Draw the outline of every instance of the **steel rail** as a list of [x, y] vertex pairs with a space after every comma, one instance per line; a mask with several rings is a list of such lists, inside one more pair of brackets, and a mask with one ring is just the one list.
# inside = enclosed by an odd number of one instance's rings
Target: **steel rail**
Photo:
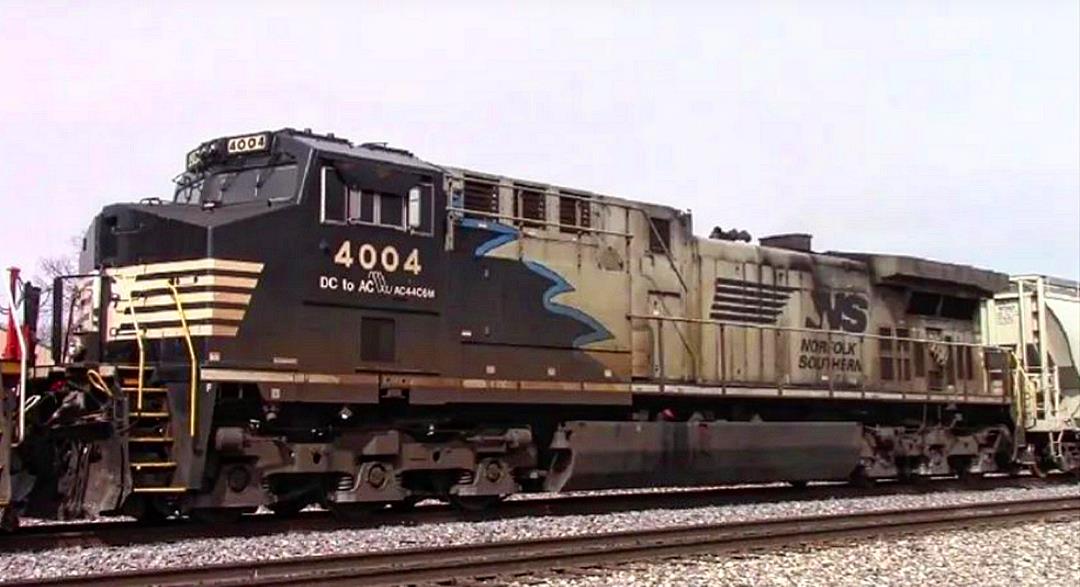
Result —
[[[801, 488], [782, 486], [754, 486], [687, 489], [658, 492], [573, 495], [537, 495], [505, 501], [479, 512], [462, 511], [445, 504], [424, 504], [410, 511], [381, 510], [362, 520], [341, 521], [325, 510], [305, 511], [292, 518], [279, 518], [269, 514], [244, 516], [235, 524], [214, 524], [188, 520], [168, 520], [154, 524], [118, 519], [65, 523], [47, 523], [24, 527], [12, 533], [0, 533], [0, 552], [30, 552], [65, 547], [122, 546], [207, 538], [260, 536], [294, 531], [327, 532], [344, 529], [360, 530], [387, 526], [433, 524], [467, 521], [500, 520], [540, 516], [593, 515], [652, 509], [688, 509], [697, 507], [801, 501], [947, 491], [969, 486], [950, 478], [920, 485], [883, 484], [870, 489], [836, 484], [824, 484]], [[1045, 479], [983, 479], [979, 487], [1040, 487], [1058, 484], [1057, 477]]]
[[818, 484], [800, 488], [774, 484], [712, 488], [689, 488], [664, 491], [558, 495], [537, 494], [499, 503], [482, 512], [465, 512], [444, 504], [426, 504], [404, 512], [391, 509], [375, 512], [366, 520], [341, 521], [324, 510], [305, 511], [292, 518], [280, 518], [268, 514], [243, 516], [237, 523], [217, 524], [187, 520], [169, 520], [153, 524], [121, 519], [64, 523], [47, 523], [24, 527], [16, 531], [0, 534], [0, 552], [32, 552], [65, 547], [124, 546], [209, 538], [262, 536], [296, 531], [327, 532], [345, 529], [359, 530], [390, 526], [434, 524], [464, 521], [504, 520], [540, 516], [597, 515], [653, 509], [683, 509], [754, 504], [926, 494], [1013, 488], [1029, 489], [1058, 486], [1073, 481], [1062, 475], [1051, 475], [1047, 478], [1027, 477], [995, 477], [965, 481], [950, 478], [929, 480], [918, 484], [905, 484], [893, 481], [883, 482], [869, 488], [836, 483]]
[[231, 586], [238, 585], [387, 585], [444, 581], [457, 579], [545, 573], [557, 569], [655, 559], [666, 557], [782, 546], [795, 543], [821, 542], [865, 536], [877, 536], [1069, 516], [1080, 514], [1080, 496], [1072, 497], [983, 503], [931, 508], [889, 510], [843, 515], [816, 516], [585, 535], [556, 538], [367, 553], [256, 561], [201, 567], [163, 569], [12, 583], [20, 586], [175, 585]]

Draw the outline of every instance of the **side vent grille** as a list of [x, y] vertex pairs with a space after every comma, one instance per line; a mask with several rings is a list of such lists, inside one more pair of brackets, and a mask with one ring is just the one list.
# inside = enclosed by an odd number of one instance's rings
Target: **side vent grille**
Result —
[[466, 210], [474, 210], [485, 214], [471, 215], [466, 213], [466, 217], [472, 217], [482, 220], [495, 220], [487, 214], [495, 215], [499, 213], [498, 192], [497, 185], [490, 181], [478, 178], [466, 178], [464, 182], [463, 205]]
[[562, 226], [560, 231], [567, 232], [579, 232], [570, 227], [579, 227], [587, 230], [592, 227], [591, 204], [587, 195], [561, 192], [559, 199], [559, 222]]
[[[515, 190], [513, 217], [525, 219], [517, 222], [523, 226], [541, 228], [545, 227], [546, 213], [546, 197], [542, 191], [519, 185]], [[531, 219], [538, 222], [529, 222]]]

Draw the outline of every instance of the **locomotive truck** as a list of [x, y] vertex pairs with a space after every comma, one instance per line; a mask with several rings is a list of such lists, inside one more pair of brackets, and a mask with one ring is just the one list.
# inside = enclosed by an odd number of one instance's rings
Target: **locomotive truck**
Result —
[[809, 235], [778, 235], [749, 245], [736, 230], [695, 237], [690, 213], [671, 207], [429, 163], [404, 150], [292, 129], [207, 140], [188, 154], [173, 197], [106, 206], [94, 219], [83, 241], [79, 275], [57, 277], [53, 295], [50, 363], [24, 362], [25, 383], [5, 379], [3, 477], [7, 516], [71, 517], [121, 514], [150, 519], [176, 515], [228, 520], [263, 505], [284, 516], [316, 503], [346, 518], [435, 497], [472, 510], [519, 492], [778, 481], [913, 479], [936, 475], [976, 476], [1026, 465], [1078, 470], [1077, 413], [1060, 417], [1062, 404], [1033, 403], [1050, 385], [1012, 352], [1026, 343], [990, 340], [993, 300], [1012, 288], [1006, 274], [899, 255], [813, 251]]

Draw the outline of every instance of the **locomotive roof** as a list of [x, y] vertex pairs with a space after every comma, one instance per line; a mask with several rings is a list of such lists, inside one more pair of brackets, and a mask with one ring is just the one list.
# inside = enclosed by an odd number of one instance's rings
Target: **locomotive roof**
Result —
[[[775, 255], [813, 258], [815, 262], [851, 267], [852, 262], [865, 266], [879, 283], [934, 282], [971, 289], [983, 293], [993, 293], [1009, 288], [1008, 275], [965, 265], [947, 263], [907, 256], [835, 251], [798, 251], [764, 245], [744, 245], [746, 254], [761, 255]], [[611, 196], [577, 188], [570, 188], [533, 180], [527, 180], [450, 166], [439, 166], [426, 162], [408, 151], [372, 143], [353, 145], [350, 141], [330, 135], [318, 135], [305, 130], [284, 129], [279, 133], [287, 133], [294, 139], [320, 151], [354, 157], [361, 157], [391, 164], [426, 169], [433, 173], [442, 172], [477, 180], [497, 183], [502, 182], [544, 189], [550, 189], [578, 196], [585, 196], [614, 205], [645, 210], [650, 214], [682, 219], [690, 227], [690, 213], [686, 211], [660, 204]], [[714, 243], [726, 247], [741, 248], [735, 243], [696, 236], [701, 243]]]
[[915, 282], [932, 282], [964, 287], [975, 290], [981, 294], [990, 294], [1009, 289], [1009, 278], [1006, 274], [967, 265], [944, 262], [909, 256], [897, 255], [828, 251], [824, 254], [864, 261], [867, 265], [875, 281], [879, 283], [891, 283], [899, 285]]
[[411, 153], [401, 149], [390, 148], [380, 144], [369, 144], [353, 145], [348, 141], [330, 136], [322, 136], [287, 129], [294, 139], [320, 151], [355, 157], [361, 157], [386, 163], [403, 166], [424, 168], [434, 173], [442, 170], [441, 168], [421, 160]]
[[686, 212], [673, 207], [654, 203], [611, 196], [583, 189], [556, 185], [541, 181], [514, 178], [503, 175], [451, 166], [443, 166], [430, 163], [419, 158], [407, 150], [389, 147], [379, 143], [364, 143], [356, 146], [349, 141], [332, 135], [321, 135], [289, 128], [277, 132], [289, 135], [296, 140], [324, 152], [375, 160], [397, 165], [424, 168], [433, 172], [449, 173], [476, 179], [498, 182], [504, 180], [510, 183], [534, 187], [541, 189], [549, 188], [565, 193], [580, 196], [587, 196], [599, 200], [624, 206], [646, 208], [652, 210], [668, 210], [672, 217]]

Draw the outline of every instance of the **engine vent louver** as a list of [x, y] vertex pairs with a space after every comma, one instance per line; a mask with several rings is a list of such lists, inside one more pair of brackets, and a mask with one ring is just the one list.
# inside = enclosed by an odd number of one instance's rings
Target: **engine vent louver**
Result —
[[778, 318], [787, 304], [792, 294], [797, 288], [724, 278], [717, 278], [710, 316], [713, 320], [718, 320], [751, 324], [776, 324]]

